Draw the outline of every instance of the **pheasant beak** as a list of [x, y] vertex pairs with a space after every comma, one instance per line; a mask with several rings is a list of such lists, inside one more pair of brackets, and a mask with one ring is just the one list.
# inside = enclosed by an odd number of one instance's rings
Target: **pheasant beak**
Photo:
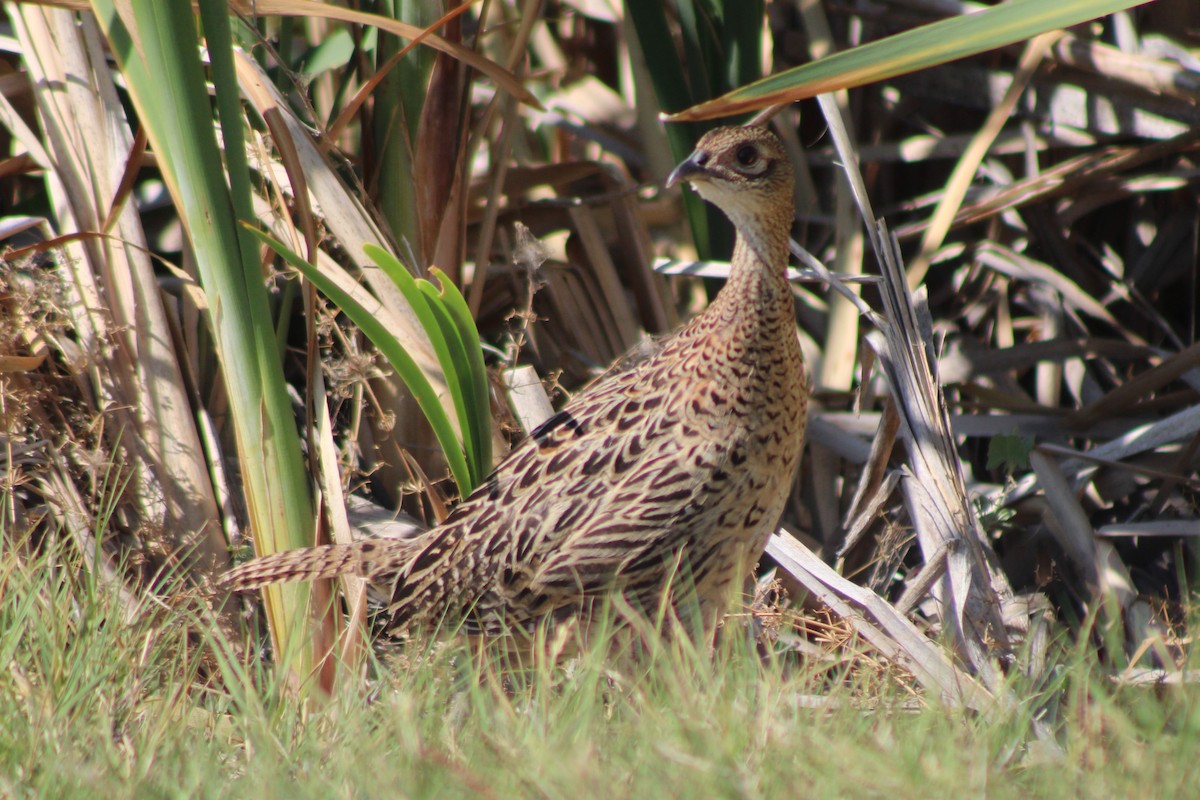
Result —
[[696, 151], [674, 169], [667, 179], [665, 187], [670, 188], [683, 181], [691, 181], [708, 174], [706, 166], [709, 157], [707, 153]]

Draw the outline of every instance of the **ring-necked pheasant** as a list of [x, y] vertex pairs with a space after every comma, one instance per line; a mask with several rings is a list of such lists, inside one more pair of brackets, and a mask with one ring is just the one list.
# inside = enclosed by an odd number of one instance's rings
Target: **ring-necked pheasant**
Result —
[[596, 600], [619, 591], [634, 605], [653, 614], [664, 600], [680, 607], [698, 600], [708, 634], [757, 559], [780, 516], [802, 446], [808, 395], [794, 321], [792, 296], [785, 277], [793, 202], [793, 169], [778, 138], [763, 128], [726, 127], [709, 132], [668, 179], [668, 186], [684, 180], [727, 214], [738, 230], [730, 278], [713, 303], [639, 366], [585, 389], [520, 445], [437, 527], [411, 540], [377, 540], [288, 551], [250, 561], [227, 574], [226, 583], [244, 591], [270, 583], [354, 574], [392, 587], [389, 626], [460, 624], [467, 633], [491, 635], [506, 631], [530, 631], [537, 623], [586, 616]]

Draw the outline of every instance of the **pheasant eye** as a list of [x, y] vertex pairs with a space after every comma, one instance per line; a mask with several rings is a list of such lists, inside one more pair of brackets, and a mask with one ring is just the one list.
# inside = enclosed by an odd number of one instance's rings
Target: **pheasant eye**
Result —
[[758, 158], [758, 150], [754, 145], [748, 144], [738, 149], [736, 156], [737, 161], [744, 166], [751, 166]]

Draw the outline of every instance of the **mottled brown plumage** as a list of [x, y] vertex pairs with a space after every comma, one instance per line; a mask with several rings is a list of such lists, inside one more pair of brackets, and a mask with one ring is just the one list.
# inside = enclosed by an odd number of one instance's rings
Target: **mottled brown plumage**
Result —
[[708, 309], [679, 331], [651, 358], [580, 393], [521, 445], [439, 526], [410, 541], [379, 540], [290, 551], [251, 561], [231, 572], [226, 582], [242, 590], [277, 582], [354, 574], [391, 587], [390, 625], [461, 623], [468, 633], [528, 631], [541, 622], [586, 616], [595, 600], [619, 591], [635, 606], [654, 612], [664, 600], [676, 606], [698, 600], [709, 631], [763, 550], [767, 537], [780, 516], [802, 446], [807, 395], [790, 291], [785, 279], [793, 190], [792, 168], [778, 139], [762, 128], [722, 128], [706, 134], [668, 182], [687, 181], [731, 218], [738, 232], [729, 281]]

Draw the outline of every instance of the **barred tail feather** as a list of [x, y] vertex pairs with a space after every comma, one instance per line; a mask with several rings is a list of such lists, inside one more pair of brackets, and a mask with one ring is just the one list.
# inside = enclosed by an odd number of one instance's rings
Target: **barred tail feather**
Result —
[[338, 544], [288, 550], [251, 560], [226, 573], [222, 580], [222, 584], [234, 591], [250, 591], [270, 584], [325, 579], [346, 575], [354, 575], [368, 580], [383, 572], [394, 571], [398, 562], [402, 564], [412, 547], [410, 542], [402, 540], [375, 541], [368, 540], [347, 544]]

